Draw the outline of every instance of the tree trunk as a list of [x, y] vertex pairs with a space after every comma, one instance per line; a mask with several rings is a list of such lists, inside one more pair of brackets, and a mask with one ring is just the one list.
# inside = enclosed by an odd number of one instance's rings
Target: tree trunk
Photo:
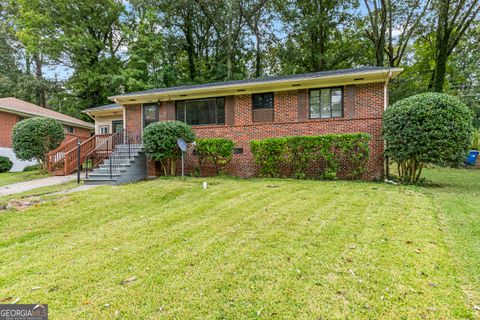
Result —
[[437, 52], [439, 53], [438, 54], [435, 66], [434, 76], [433, 87], [433, 91], [438, 92], [443, 92], [445, 79], [446, 75], [446, 66], [448, 59], [448, 54], [445, 49], [447, 48], [441, 48], [441, 50]]
[[43, 63], [42, 59], [41, 54], [35, 53], [33, 57], [35, 64], [35, 77], [38, 82], [39, 87], [38, 87], [37, 91], [38, 103], [41, 107], [46, 108], [46, 103], [45, 90], [44, 90], [42, 81], [43, 79]]
[[188, 14], [185, 18], [185, 36], [187, 44], [187, 52], [188, 56], [189, 72], [190, 80], [194, 81], [196, 77], [195, 54], [195, 47], [192, 32], [193, 34], [192, 27], [192, 22], [191, 24], [192, 15], [190, 10], [187, 10]]
[[176, 174], [176, 159], [170, 159], [170, 174], [171, 176], [175, 176]]
[[255, 32], [256, 42], [256, 60], [255, 77], [258, 78], [262, 75], [261, 56], [260, 33], [259, 35], [259, 33], [257, 29]]
[[449, 7], [450, 1], [448, 0], [439, 2], [441, 3], [440, 11], [438, 17], [437, 30], [435, 51], [435, 65], [432, 86], [433, 91], [439, 92], [443, 92], [444, 85], [446, 73], [446, 65], [448, 60], [449, 54], [448, 54], [451, 31], [449, 27]]
[[227, 54], [227, 61], [226, 65], [227, 69], [227, 80], [232, 80], [233, 76], [232, 63], [231, 53], [229, 51]]

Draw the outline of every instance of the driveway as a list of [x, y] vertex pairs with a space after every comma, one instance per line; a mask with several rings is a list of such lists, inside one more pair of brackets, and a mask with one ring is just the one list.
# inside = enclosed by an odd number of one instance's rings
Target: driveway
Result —
[[42, 187], [57, 185], [76, 180], [77, 177], [75, 173], [74, 175], [62, 176], [55, 176], [38, 179], [21, 182], [16, 183], [0, 187], [0, 196], [5, 196], [23, 192]]

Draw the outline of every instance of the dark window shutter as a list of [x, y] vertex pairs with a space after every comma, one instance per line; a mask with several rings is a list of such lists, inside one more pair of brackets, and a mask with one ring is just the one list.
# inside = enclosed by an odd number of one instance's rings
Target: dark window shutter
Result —
[[307, 89], [297, 90], [297, 109], [298, 121], [303, 121], [308, 119], [308, 91]]
[[234, 125], [234, 110], [235, 100], [234, 102], [235, 97], [233, 96], [226, 96], [225, 99], [225, 116], [226, 118], [225, 123], [228, 125]]
[[165, 101], [166, 113], [166, 119], [169, 120], [176, 120], [175, 107], [175, 105], [173, 101], [167, 101], [166, 103]]
[[355, 102], [356, 96], [355, 98], [356, 93], [356, 89], [355, 85], [348, 85], [346, 86], [345, 87], [345, 92], [344, 113], [344, 117], [347, 118], [355, 118]]

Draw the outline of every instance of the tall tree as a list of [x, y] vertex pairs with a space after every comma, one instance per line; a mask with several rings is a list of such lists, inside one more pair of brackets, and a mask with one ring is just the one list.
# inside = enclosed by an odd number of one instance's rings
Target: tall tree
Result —
[[376, 66], [385, 66], [385, 56], [390, 67], [395, 67], [399, 66], [406, 52], [406, 49], [421, 24], [422, 19], [425, 15], [430, 4], [430, 0], [407, 0], [403, 1], [381, 0], [363, 0], [368, 13], [367, 18], [370, 27], [365, 30], [365, 35], [373, 43], [376, 59]]
[[472, 23], [477, 17], [480, 10], [480, 5], [479, 0], [439, 0], [434, 3], [434, 7], [436, 11], [436, 26], [435, 49], [434, 56], [435, 66], [429, 86], [433, 91], [442, 92], [444, 88], [447, 64], [449, 58]]
[[[202, 0], [196, 0], [206, 17], [211, 21], [217, 37], [225, 56], [225, 63], [226, 71], [225, 80], [230, 80], [234, 78], [234, 64], [239, 59], [236, 59], [245, 42], [246, 28], [254, 15], [259, 13], [265, 5], [267, 0]], [[217, 13], [222, 12], [222, 14]]]
[[343, 34], [350, 33], [350, 28], [355, 25], [355, 17], [351, 10], [357, 6], [357, 2], [352, 0], [293, 0], [288, 2], [280, 1], [278, 6], [287, 34], [287, 38], [286, 45], [291, 47], [287, 51], [296, 50], [293, 57], [296, 61], [287, 62], [292, 63], [300, 65], [294, 70], [297, 72], [308, 72], [319, 71], [337, 68], [352, 55], [352, 51], [348, 48], [350, 40], [345, 38]]
[[247, 22], [249, 28], [254, 38], [254, 69], [253, 73], [255, 78], [261, 77], [264, 72], [264, 60], [263, 62], [264, 49], [263, 47], [268, 43], [276, 40], [272, 33], [268, 31], [274, 29], [274, 25], [275, 17], [273, 13], [271, 4], [267, 3], [265, 5], [260, 7], [258, 11], [251, 15]]
[[[89, 106], [101, 104], [108, 101], [106, 97], [119, 91], [119, 79], [115, 77], [121, 71], [120, 51], [125, 38], [124, 30], [127, 29], [128, 21], [120, 21], [125, 15], [125, 7], [120, 1], [100, 0], [68, 1], [56, 0], [47, 1], [42, 0], [18, 0], [20, 28], [19, 34], [25, 43], [31, 43], [32, 53], [35, 63], [38, 76], [40, 76], [43, 57], [48, 57], [73, 69], [73, 76], [67, 80], [67, 88], [74, 94], [70, 103], [77, 106], [79, 110]], [[33, 44], [40, 43], [39, 47]]]

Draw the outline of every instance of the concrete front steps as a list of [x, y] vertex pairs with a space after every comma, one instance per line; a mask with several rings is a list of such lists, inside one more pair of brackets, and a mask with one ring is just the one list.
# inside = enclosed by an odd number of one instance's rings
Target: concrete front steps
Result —
[[[125, 145], [118, 145], [116, 150], [112, 153], [111, 157], [105, 159], [99, 166], [92, 171], [84, 181], [85, 184], [90, 185], [114, 185], [137, 181], [145, 179], [147, 176], [147, 166], [146, 157], [143, 151], [143, 146], [139, 144], [130, 145], [130, 152], [128, 145], [124, 144]], [[110, 175], [110, 161], [112, 161], [112, 172]]]

